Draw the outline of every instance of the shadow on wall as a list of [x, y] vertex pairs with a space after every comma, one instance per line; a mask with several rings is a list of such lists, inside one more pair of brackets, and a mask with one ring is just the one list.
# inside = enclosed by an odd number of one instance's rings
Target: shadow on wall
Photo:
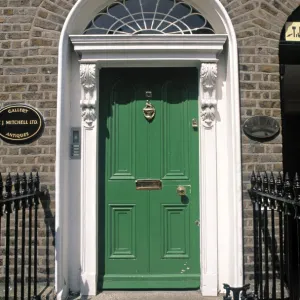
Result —
[[[52, 285], [52, 280], [51, 275], [55, 274], [54, 273], [54, 258], [55, 236], [55, 217], [52, 212], [50, 207], [51, 199], [50, 194], [46, 186], [42, 186], [41, 190], [43, 191], [43, 192], [40, 198], [40, 202], [44, 212], [45, 231], [46, 229], [45, 236], [45, 247], [46, 248], [41, 251], [45, 256], [45, 269], [44, 269], [46, 277], [46, 283], [48, 287], [51, 283]], [[53, 250], [52, 254], [50, 250], [51, 246]], [[51, 236], [52, 238], [52, 242], [50, 242], [51, 240]], [[50, 263], [53, 262], [53, 264]]]

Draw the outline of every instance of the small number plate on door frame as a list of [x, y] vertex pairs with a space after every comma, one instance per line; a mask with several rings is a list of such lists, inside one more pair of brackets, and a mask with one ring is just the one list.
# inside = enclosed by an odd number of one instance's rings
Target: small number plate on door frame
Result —
[[162, 188], [162, 184], [161, 180], [136, 180], [136, 190], [161, 190]]

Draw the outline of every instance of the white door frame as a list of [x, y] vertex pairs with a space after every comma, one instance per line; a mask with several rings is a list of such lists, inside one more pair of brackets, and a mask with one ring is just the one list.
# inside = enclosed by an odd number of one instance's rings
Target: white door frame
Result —
[[199, 216], [201, 233], [200, 237], [201, 291], [208, 285], [213, 295], [217, 294], [218, 267], [217, 214], [217, 166], [216, 157], [217, 153], [215, 121], [215, 112], [217, 104], [216, 92], [217, 86], [217, 55], [223, 50], [223, 46], [227, 39], [226, 35], [181, 36], [169, 35], [144, 35], [126, 37], [120, 36], [94, 36], [76, 35], [70, 37], [75, 51], [80, 57], [80, 74], [82, 89], [81, 95], [82, 119], [82, 132], [81, 187], [81, 224], [85, 224], [81, 229], [81, 293], [84, 295], [97, 293], [97, 255], [99, 251], [97, 247], [98, 236], [97, 231], [97, 203], [102, 200], [97, 198], [97, 176], [103, 170], [97, 170], [98, 111], [99, 95], [98, 83], [101, 78], [98, 79], [99, 69], [103, 67], [129, 67], [136, 66], [140, 67], [167, 66], [196, 66], [200, 70], [199, 79], [199, 114], [198, 118], [200, 124], [199, 183], [200, 188], [199, 203], [200, 211]]
[[[233, 285], [242, 285], [242, 239], [241, 216], [240, 142], [238, 89], [237, 72], [237, 58], [227, 56], [232, 49], [223, 51], [226, 40], [232, 45], [232, 38], [228, 34], [176, 36], [145, 35], [125, 37], [121, 36], [71, 35], [63, 31], [60, 48], [58, 99], [56, 192], [56, 288], [59, 300], [65, 297], [69, 289], [75, 286], [77, 281], [80, 285], [80, 292], [84, 295], [95, 295], [97, 291], [97, 162], [97, 126], [99, 85], [98, 70], [103, 67], [180, 67], [195, 66], [199, 68], [199, 120], [201, 120], [199, 153], [200, 203], [200, 230], [201, 293], [206, 296], [216, 296], [223, 281]], [[75, 125], [80, 126], [82, 134], [81, 151], [81, 163], [69, 161], [69, 129]], [[75, 239], [80, 234], [78, 257], [73, 256]], [[70, 205], [74, 205], [73, 212], [79, 217], [77, 227], [73, 222], [72, 212]], [[69, 37], [73, 45], [75, 52], [80, 55], [80, 59], [75, 57], [70, 46]], [[73, 106], [78, 106], [81, 102], [81, 111]], [[78, 117], [78, 111], [82, 116], [81, 121]], [[228, 244], [229, 234], [232, 238]], [[80, 1], [83, 6], [85, 1]], [[217, 74], [217, 62], [219, 70]]]

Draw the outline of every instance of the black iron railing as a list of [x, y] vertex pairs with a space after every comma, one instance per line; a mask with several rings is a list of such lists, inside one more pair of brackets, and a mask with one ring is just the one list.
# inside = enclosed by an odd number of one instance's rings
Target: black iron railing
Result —
[[[38, 231], [38, 209], [40, 193], [40, 182], [38, 173], [33, 177], [31, 172], [27, 179], [25, 172], [22, 176], [16, 175], [13, 179], [9, 173], [4, 184], [0, 173], [0, 236], [1, 248], [4, 248], [4, 299], [41, 299], [37, 292], [37, 269], [38, 263], [37, 259]], [[1, 232], [1, 223], [5, 228]]]
[[298, 175], [296, 174], [293, 182], [286, 173], [284, 181], [279, 173], [275, 181], [273, 173], [261, 175], [252, 173], [251, 180], [251, 188], [249, 192], [253, 206], [253, 233], [254, 267], [254, 294], [259, 299], [284, 299], [299, 300], [300, 276], [300, 180]]

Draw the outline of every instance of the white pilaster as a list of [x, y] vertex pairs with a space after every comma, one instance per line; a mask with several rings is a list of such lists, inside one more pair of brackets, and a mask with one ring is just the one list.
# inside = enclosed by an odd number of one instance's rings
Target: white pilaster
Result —
[[203, 296], [217, 296], [218, 292], [218, 264], [217, 209], [217, 173], [216, 138], [215, 117], [217, 104], [216, 95], [217, 63], [202, 63], [200, 71], [199, 113], [202, 123], [199, 142], [200, 142], [200, 191], [201, 241], [202, 243], [200, 247], [201, 251], [200, 255], [201, 267], [201, 291]]
[[81, 170], [81, 258], [81, 283], [80, 290], [82, 295], [96, 295], [97, 291], [97, 240], [98, 242], [97, 233], [97, 134], [98, 128], [97, 124], [98, 87], [99, 83], [98, 76], [98, 71], [95, 64], [80, 64], [81, 93], [82, 125], [82, 140], [81, 145], [82, 149]]

